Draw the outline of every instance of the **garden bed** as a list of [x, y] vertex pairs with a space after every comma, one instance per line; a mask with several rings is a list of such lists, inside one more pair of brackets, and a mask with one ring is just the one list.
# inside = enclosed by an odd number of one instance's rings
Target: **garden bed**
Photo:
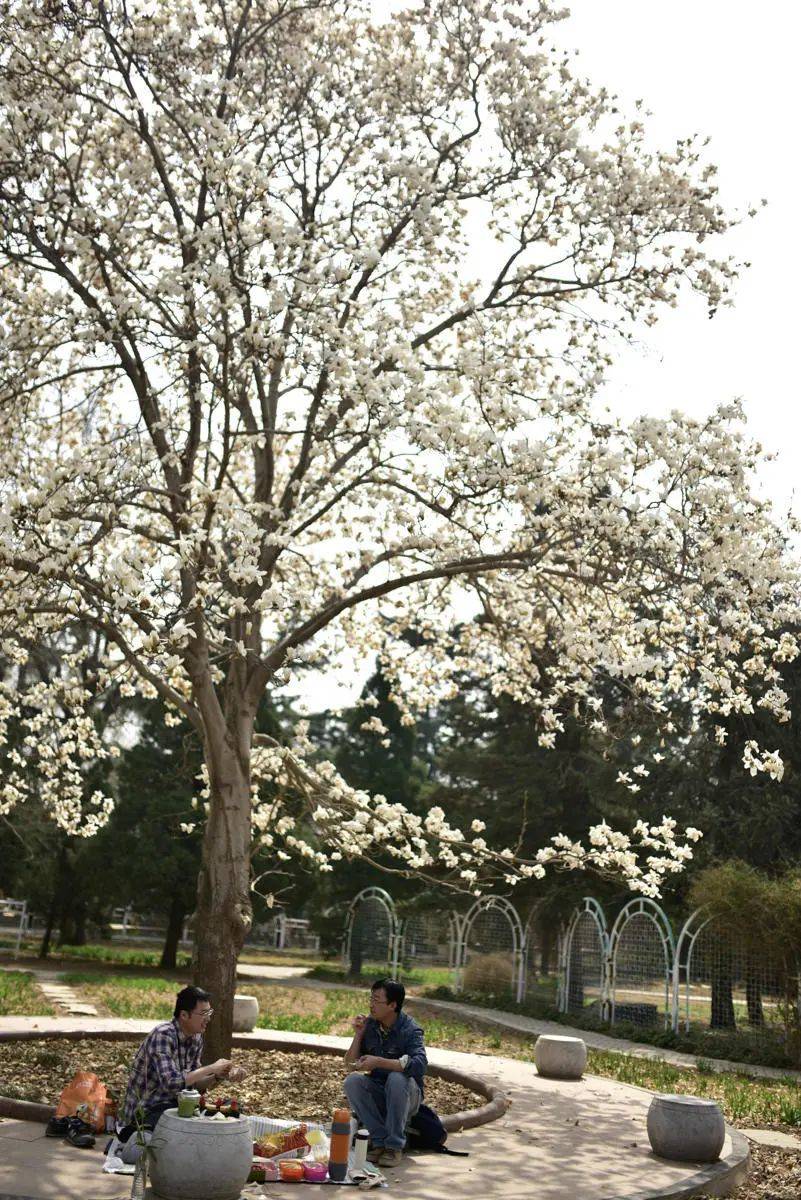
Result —
[[[236, 1047], [232, 1059], [248, 1070], [248, 1080], [226, 1090], [223, 1086], [209, 1093], [212, 1099], [235, 1093], [248, 1111], [288, 1118], [329, 1119], [333, 1109], [345, 1101], [342, 1085], [345, 1073], [342, 1057], [337, 1055]], [[45, 1038], [0, 1041], [0, 1096], [55, 1106], [62, 1088], [77, 1069], [94, 1071], [115, 1094], [123, 1097], [134, 1052], [141, 1039], [128, 1040]], [[426, 1081], [426, 1101], [441, 1114], [463, 1112], [485, 1104], [487, 1098], [454, 1081], [429, 1076]]]

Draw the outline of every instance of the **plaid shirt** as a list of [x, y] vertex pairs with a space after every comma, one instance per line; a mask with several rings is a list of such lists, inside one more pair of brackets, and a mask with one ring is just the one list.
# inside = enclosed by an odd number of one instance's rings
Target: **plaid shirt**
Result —
[[137, 1104], [141, 1101], [145, 1106], [163, 1104], [176, 1099], [177, 1095], [185, 1086], [185, 1075], [200, 1067], [203, 1044], [203, 1035], [184, 1036], [180, 1031], [178, 1021], [174, 1018], [155, 1027], [143, 1042], [136, 1053], [128, 1083], [121, 1121], [125, 1124], [132, 1122]]

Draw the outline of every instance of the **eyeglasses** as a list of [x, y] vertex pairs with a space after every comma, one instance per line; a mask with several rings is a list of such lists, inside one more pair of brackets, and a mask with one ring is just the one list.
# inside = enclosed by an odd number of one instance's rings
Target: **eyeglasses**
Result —
[[197, 1014], [203, 1019], [210, 1019], [214, 1012], [213, 1008], [206, 1009], [208, 1010], [203, 1010]]

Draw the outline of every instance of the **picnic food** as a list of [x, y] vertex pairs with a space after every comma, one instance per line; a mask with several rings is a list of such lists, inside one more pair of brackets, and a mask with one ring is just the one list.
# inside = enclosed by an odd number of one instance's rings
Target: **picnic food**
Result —
[[300, 1182], [304, 1179], [304, 1168], [302, 1163], [296, 1160], [285, 1160], [279, 1163], [280, 1176], [283, 1181]]
[[257, 1157], [270, 1158], [274, 1156], [308, 1148], [310, 1143], [307, 1139], [307, 1127], [304, 1123], [291, 1129], [263, 1136], [259, 1141], [254, 1143], [254, 1153]]

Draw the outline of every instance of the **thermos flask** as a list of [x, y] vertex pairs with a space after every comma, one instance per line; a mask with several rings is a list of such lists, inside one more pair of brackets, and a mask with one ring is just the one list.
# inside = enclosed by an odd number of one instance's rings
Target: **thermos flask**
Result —
[[364, 1128], [360, 1128], [355, 1135], [354, 1143], [353, 1166], [353, 1170], [363, 1170], [366, 1164], [366, 1160], [369, 1138], [369, 1134], [368, 1130]]
[[347, 1174], [351, 1134], [351, 1114], [349, 1109], [345, 1108], [334, 1109], [331, 1131], [329, 1164], [328, 1169], [329, 1178], [336, 1182], [343, 1182]]

